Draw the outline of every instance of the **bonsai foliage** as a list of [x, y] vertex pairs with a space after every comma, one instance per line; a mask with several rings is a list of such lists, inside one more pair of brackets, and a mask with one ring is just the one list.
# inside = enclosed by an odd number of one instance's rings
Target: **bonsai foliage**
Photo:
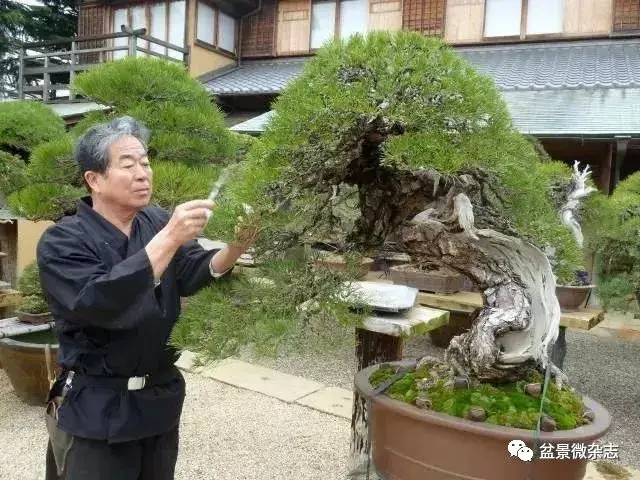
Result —
[[26, 160], [33, 149], [40, 144], [64, 135], [65, 125], [62, 119], [48, 106], [40, 102], [28, 101], [0, 102], [0, 150], [17, 155]]
[[112, 107], [111, 116], [130, 115], [146, 124], [153, 131], [149, 146], [152, 158], [194, 165], [210, 162], [223, 163], [233, 155], [235, 146], [224, 122], [223, 115], [217, 106], [211, 102], [210, 95], [200, 82], [190, 77], [184, 66], [173, 62], [149, 58], [129, 58], [107, 63], [77, 76], [72, 87], [76, 92], [93, 101]]
[[17, 284], [17, 289], [21, 292], [22, 296], [18, 309], [26, 313], [39, 314], [49, 312], [49, 307], [41, 287], [37, 262], [34, 261], [25, 267], [18, 279]]
[[72, 87], [76, 92], [95, 102], [109, 107], [109, 111], [96, 111], [89, 114], [70, 131], [40, 145], [31, 152], [30, 163], [27, 173], [28, 186], [14, 193], [8, 201], [12, 209], [22, 216], [36, 220], [44, 219], [55, 221], [75, 211], [76, 201], [87, 193], [73, 157], [73, 143], [91, 126], [118, 116], [131, 115], [151, 129], [149, 154], [154, 172], [154, 201], [168, 210], [183, 201], [206, 196], [219, 172], [217, 165], [237, 161], [237, 136], [231, 135], [226, 128], [221, 111], [212, 103], [208, 93], [200, 83], [190, 77], [183, 67], [171, 62], [148, 58], [128, 58], [107, 63], [76, 76]]
[[570, 175], [541, 155], [532, 143], [514, 128], [504, 101], [495, 85], [443, 42], [408, 32], [378, 32], [326, 45], [276, 102], [274, 118], [243, 164], [235, 168], [208, 230], [210, 238], [232, 239], [234, 219], [245, 214], [243, 204], [250, 204], [262, 218], [262, 233], [256, 248], [256, 258], [273, 259], [278, 253], [300, 243], [336, 239], [342, 250], [366, 254], [391, 243], [418, 261], [428, 261], [448, 266], [468, 276], [483, 290], [486, 302], [471, 332], [453, 340], [446, 359], [459, 373], [489, 380], [519, 378], [533, 366], [548, 364], [548, 349], [556, 340], [560, 317], [550, 257], [557, 270], [578, 271], [582, 260], [579, 244], [559, 216], [562, 192], [555, 192], [553, 186]]
[[33, 101], [0, 102], [0, 203], [8, 202], [11, 194], [27, 185], [30, 181], [27, 172], [27, 166], [31, 152], [41, 143], [59, 138], [64, 135], [64, 122], [47, 106], [41, 103]]
[[595, 196], [590, 202], [587, 211], [589, 216], [585, 218], [585, 232], [589, 248], [597, 254], [597, 276], [596, 293], [606, 309], [610, 309], [632, 313], [636, 316], [640, 316], [640, 173], [636, 172], [621, 182], [609, 198], [603, 194]]

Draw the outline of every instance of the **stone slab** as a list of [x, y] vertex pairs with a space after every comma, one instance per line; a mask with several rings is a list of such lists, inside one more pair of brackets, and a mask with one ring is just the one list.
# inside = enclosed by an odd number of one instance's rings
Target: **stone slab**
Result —
[[596, 462], [588, 462], [586, 472], [584, 480], [640, 480], [640, 472], [626, 467], [621, 466], [624, 470], [627, 475], [623, 476], [612, 475], [600, 473], [596, 467]]
[[179, 360], [175, 364], [176, 367], [187, 372], [196, 373], [203, 368], [197, 354], [188, 350], [186, 350], [181, 353]]
[[287, 374], [263, 367], [251, 364], [235, 359], [226, 359], [218, 363], [204, 367], [199, 371], [202, 375], [230, 385], [264, 394], [289, 403], [324, 388], [323, 384], [303, 378]]
[[296, 403], [327, 413], [348, 419], [351, 419], [353, 404], [353, 392], [348, 390], [336, 387], [326, 387], [297, 400]]
[[411, 337], [423, 335], [430, 331], [445, 325], [449, 322], [449, 311], [419, 306], [417, 306], [408, 311], [395, 314], [380, 313], [364, 319], [364, 329], [371, 331], [394, 336]]

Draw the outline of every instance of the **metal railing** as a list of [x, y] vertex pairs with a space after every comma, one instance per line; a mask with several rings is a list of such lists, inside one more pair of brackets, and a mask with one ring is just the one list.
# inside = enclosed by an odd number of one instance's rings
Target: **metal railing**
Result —
[[[34, 43], [23, 43], [19, 51], [18, 97], [22, 99], [27, 97], [40, 99], [47, 103], [80, 101], [69, 88], [76, 74], [110, 61], [125, 57], [135, 57], [140, 54], [182, 63], [189, 65], [189, 49], [146, 35], [146, 29], [129, 30], [123, 32], [84, 37], [66, 38], [58, 40]], [[56, 94], [61, 91], [68, 91], [70, 96], [61, 98]]]

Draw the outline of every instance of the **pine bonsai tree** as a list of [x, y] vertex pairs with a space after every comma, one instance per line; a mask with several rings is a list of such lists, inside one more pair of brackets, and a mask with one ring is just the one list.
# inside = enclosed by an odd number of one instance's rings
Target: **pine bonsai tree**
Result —
[[107, 63], [76, 76], [71, 89], [89, 100], [111, 107], [108, 112], [93, 112], [68, 132], [60, 131], [53, 137], [42, 138], [30, 153], [30, 163], [26, 170], [27, 186], [14, 192], [8, 200], [12, 209], [26, 218], [56, 221], [66, 214], [74, 213], [77, 199], [87, 194], [73, 158], [73, 145], [75, 140], [92, 125], [121, 115], [130, 115], [146, 124], [151, 130], [149, 154], [154, 170], [155, 195], [153, 200], [163, 207], [170, 209], [183, 201], [206, 196], [219, 173], [220, 165], [237, 161], [240, 148], [237, 134], [232, 135], [225, 126], [222, 114], [202, 85], [188, 75], [185, 68], [172, 62], [149, 58], [128, 58]]
[[[549, 350], [557, 338], [560, 318], [554, 270], [566, 276], [580, 269], [583, 260], [579, 243], [558, 212], [576, 187], [571, 168], [552, 162], [514, 128], [505, 103], [491, 79], [481, 74], [443, 42], [407, 32], [391, 33], [378, 32], [325, 46], [276, 102], [274, 119], [242, 165], [235, 169], [207, 232], [210, 238], [231, 239], [236, 217], [244, 215], [243, 204], [250, 204], [262, 218], [262, 230], [255, 257], [264, 262], [278, 262], [278, 254], [296, 245], [335, 238], [345, 252], [368, 253], [389, 243], [415, 258], [448, 266], [470, 277], [482, 291], [486, 303], [469, 332], [453, 339], [445, 358], [455, 373], [487, 381], [520, 380], [533, 368], [549, 366]], [[300, 300], [328, 306], [336, 291], [329, 288], [283, 299], [280, 308]], [[242, 307], [237, 307], [234, 314], [250, 325], [264, 320], [247, 299]], [[300, 268], [291, 270], [290, 277], [303, 284], [303, 277], [319, 273], [302, 262]], [[184, 344], [186, 325], [178, 327], [176, 340]], [[567, 220], [571, 220], [575, 209], [567, 209]], [[210, 309], [217, 309], [217, 300], [211, 299]], [[236, 292], [252, 297], [238, 285]], [[289, 326], [300, 325], [296, 316]], [[197, 345], [206, 350], [205, 339]]]
[[606, 309], [628, 312], [640, 318], [640, 172], [636, 172], [625, 179], [618, 185], [611, 196], [600, 194], [591, 199], [586, 210], [587, 214], [584, 227], [589, 248], [597, 254], [596, 272], [598, 277], [596, 293]]
[[31, 153], [42, 143], [57, 139], [64, 135], [65, 129], [64, 123], [61, 118], [54, 113], [52, 109], [41, 103], [33, 101], [17, 101], [13, 102], [0, 102], [0, 203], [6, 203], [10, 195], [26, 186], [29, 182], [27, 167]]
[[18, 279], [17, 286], [22, 295], [18, 308], [20, 312], [32, 314], [41, 314], [49, 312], [49, 307], [41, 287], [38, 267], [36, 260], [25, 267]]

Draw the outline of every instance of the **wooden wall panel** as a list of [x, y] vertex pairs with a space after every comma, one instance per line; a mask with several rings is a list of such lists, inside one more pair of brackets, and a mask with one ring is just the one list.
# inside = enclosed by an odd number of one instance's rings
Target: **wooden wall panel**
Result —
[[[569, 35], [586, 35], [610, 33], [613, 19], [613, 0], [565, 0], [564, 9], [564, 34]], [[638, 4], [638, 0], [633, 0]]]
[[[77, 33], [78, 37], [98, 35], [108, 33], [109, 21], [109, 10], [107, 6], [102, 4], [80, 4], [78, 8], [78, 24]], [[87, 49], [105, 47], [105, 40], [93, 41], [78, 42], [77, 49]], [[91, 63], [99, 61], [99, 54], [81, 54], [78, 59], [79, 63]]]
[[482, 41], [483, 37], [485, 4], [485, 0], [448, 0], [446, 5], [445, 40], [450, 43], [467, 42], [477, 42]]
[[627, 31], [640, 30], [640, 0], [614, 0], [613, 30], [617, 32], [620, 31]]
[[259, 13], [243, 20], [241, 35], [241, 55], [247, 57], [270, 56], [275, 55], [277, 16], [277, 0], [263, 0], [262, 9]]
[[277, 40], [277, 55], [308, 53], [310, 49], [310, 38], [311, 4], [309, 0], [280, 0], [278, 11]]
[[195, 43], [196, 37], [196, 0], [188, 0], [187, 5], [187, 36], [190, 53], [189, 72], [192, 77], [197, 77], [211, 72], [220, 68], [235, 64], [235, 60], [210, 49]]
[[444, 33], [446, 0], [405, 0], [403, 11], [403, 27], [409, 30], [416, 31], [428, 36], [434, 36], [441, 37]]
[[377, 30], [393, 31], [402, 29], [403, 16], [402, 13], [402, 0], [370, 0], [369, 7], [369, 27], [370, 31]]

